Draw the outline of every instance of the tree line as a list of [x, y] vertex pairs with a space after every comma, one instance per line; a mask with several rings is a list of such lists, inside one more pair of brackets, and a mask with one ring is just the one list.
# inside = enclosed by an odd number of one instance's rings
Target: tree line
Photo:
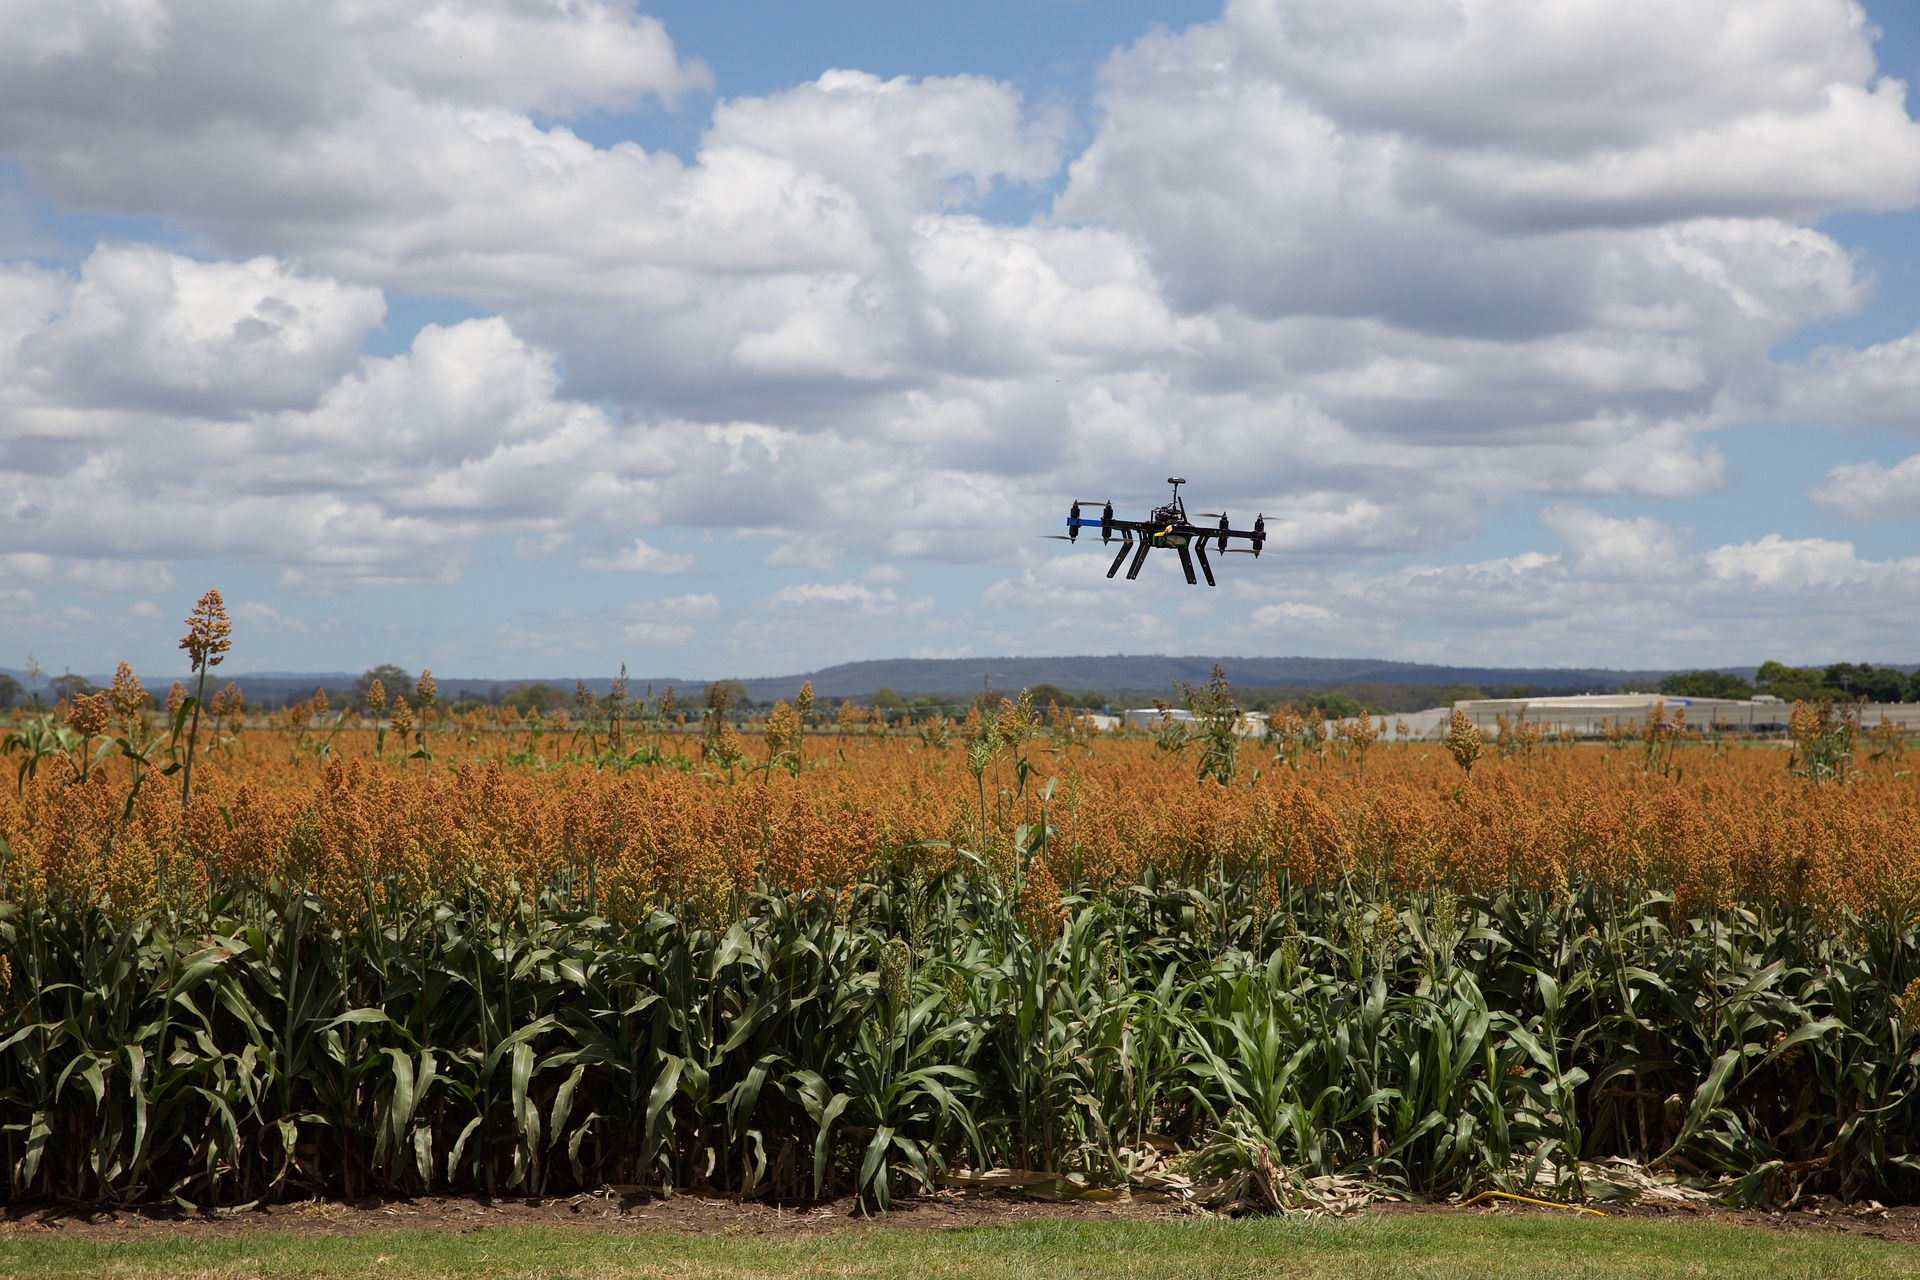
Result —
[[1658, 682], [1659, 693], [1680, 697], [1750, 699], [1760, 695], [1776, 697], [1785, 702], [1858, 701], [1889, 703], [1920, 701], [1920, 670], [1910, 674], [1891, 666], [1876, 667], [1868, 663], [1837, 663], [1822, 667], [1792, 667], [1774, 660], [1760, 664], [1752, 681], [1727, 671], [1699, 670], [1669, 675]]

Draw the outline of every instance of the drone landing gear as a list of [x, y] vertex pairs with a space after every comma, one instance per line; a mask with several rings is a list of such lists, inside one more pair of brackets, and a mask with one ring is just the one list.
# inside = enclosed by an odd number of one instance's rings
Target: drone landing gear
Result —
[[1139, 544], [1127, 573], [1127, 580], [1133, 580], [1137, 578], [1152, 543], [1150, 539], [1143, 538]]
[[1107, 573], [1107, 578], [1113, 578], [1133, 548], [1130, 532], [1124, 539]]
[[[1215, 578], [1206, 554], [1205, 541], [1201, 540], [1196, 543], [1194, 548], [1198, 558], [1199, 565], [1207, 583], [1211, 587], [1216, 586]], [[1188, 566], [1188, 580], [1192, 584], [1191, 566]]]
[[1180, 546], [1178, 551], [1183, 571], [1189, 585], [1196, 585], [1196, 580], [1193, 558], [1186, 546]]

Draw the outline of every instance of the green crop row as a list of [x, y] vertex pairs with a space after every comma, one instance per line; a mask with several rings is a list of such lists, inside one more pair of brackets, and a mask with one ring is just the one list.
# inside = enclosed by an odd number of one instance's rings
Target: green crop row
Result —
[[1920, 974], [1915, 932], [1880, 923], [1824, 928], [1787, 909], [1739, 908], [1679, 921], [1662, 894], [1621, 901], [1605, 893], [1387, 896], [1350, 882], [1313, 886], [1142, 883], [1037, 913], [965, 860], [941, 878], [886, 874], [852, 891], [753, 897], [727, 922], [662, 908], [634, 925], [561, 909], [458, 900], [336, 924], [306, 895], [217, 893], [204, 910], [164, 907], [130, 922], [60, 906], [0, 906], [0, 950], [10, 974], [0, 1018], [0, 1147], [8, 1196], [229, 1206], [293, 1196], [468, 1190], [551, 1194], [616, 1184], [796, 1198], [854, 1191], [878, 1207], [953, 1170], [1011, 1166], [1122, 1186], [1151, 1150], [1179, 1149], [1196, 1177], [1245, 1164], [1259, 1146], [1298, 1177], [1338, 1172], [1428, 1196], [1530, 1183], [1544, 1169], [1579, 1196], [1579, 1162], [1619, 1154], [1730, 1183], [1735, 1199], [1778, 1200], [1804, 1188], [1904, 1200], [1920, 1189], [1920, 1034], [1909, 986]]

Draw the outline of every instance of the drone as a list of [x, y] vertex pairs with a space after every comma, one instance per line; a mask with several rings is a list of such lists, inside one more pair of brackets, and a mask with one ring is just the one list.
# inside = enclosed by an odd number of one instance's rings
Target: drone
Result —
[[[1170, 502], [1154, 509], [1145, 521], [1115, 519], [1112, 502], [1073, 501], [1067, 521], [1067, 534], [1041, 536], [1076, 543], [1082, 528], [1099, 528], [1103, 544], [1111, 543], [1117, 532], [1122, 542], [1106, 576], [1113, 579], [1131, 552], [1132, 560], [1126, 575], [1128, 580], [1136, 579], [1150, 550], [1155, 547], [1177, 550], [1188, 584], [1196, 585], [1195, 557], [1209, 587], [1217, 585], [1207, 554], [1207, 543], [1216, 542], [1219, 552], [1259, 556], [1266, 540], [1264, 515], [1258, 515], [1251, 529], [1233, 529], [1226, 513], [1198, 513], [1198, 519], [1219, 521], [1217, 525], [1192, 524], [1178, 490], [1186, 482], [1184, 478], [1168, 477], [1173, 493]], [[1082, 506], [1102, 506], [1099, 519], [1082, 518]], [[1228, 547], [1230, 538], [1249, 539], [1251, 548]]]

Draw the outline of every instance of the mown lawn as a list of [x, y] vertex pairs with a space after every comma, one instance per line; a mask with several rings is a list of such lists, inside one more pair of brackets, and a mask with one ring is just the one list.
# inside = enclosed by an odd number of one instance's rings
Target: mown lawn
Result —
[[1378, 1217], [1346, 1222], [1263, 1221], [1051, 1222], [934, 1232], [871, 1228], [807, 1236], [618, 1235], [548, 1228], [312, 1236], [263, 1231], [222, 1237], [124, 1243], [32, 1239], [0, 1242], [0, 1276], [113, 1278], [378, 1277], [395, 1280], [417, 1277], [908, 1277], [1178, 1280], [1182, 1277], [1419, 1277], [1434, 1280], [1549, 1280], [1556, 1277], [1750, 1277], [1779, 1280], [1920, 1276], [1920, 1248], [1841, 1235], [1676, 1221], [1428, 1214]]

